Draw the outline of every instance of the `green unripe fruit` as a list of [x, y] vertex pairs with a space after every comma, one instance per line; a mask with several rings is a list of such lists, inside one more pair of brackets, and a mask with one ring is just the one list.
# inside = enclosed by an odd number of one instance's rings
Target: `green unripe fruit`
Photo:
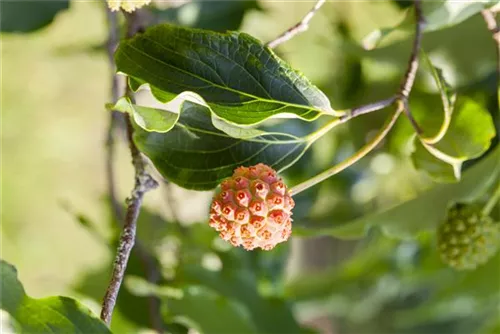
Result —
[[438, 239], [438, 248], [442, 261], [451, 267], [460, 270], [471, 270], [488, 261], [497, 252], [500, 241], [500, 224], [495, 223], [491, 218], [482, 214], [481, 209], [476, 206], [472, 205], [457, 204], [450, 209], [446, 220], [439, 226], [437, 235]]

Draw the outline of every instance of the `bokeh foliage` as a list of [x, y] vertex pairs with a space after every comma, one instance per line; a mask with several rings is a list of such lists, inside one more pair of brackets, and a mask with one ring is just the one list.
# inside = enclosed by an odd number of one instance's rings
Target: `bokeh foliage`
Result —
[[[289, 252], [293, 245], [281, 245], [271, 253], [226, 248], [202, 219], [188, 226], [182, 221], [165, 217], [158, 208], [143, 210], [139, 224], [139, 239], [152, 263], [162, 274], [155, 284], [148, 282], [143, 254], [133, 253], [112, 326], [114, 332], [132, 332], [152, 326], [148, 306], [152, 297], [161, 300], [163, 322], [170, 333], [183, 333], [192, 327], [203, 333], [239, 332], [268, 333], [297, 333], [310, 331], [307, 321], [320, 317], [335, 325], [339, 332], [404, 333], [495, 333], [500, 289], [499, 255], [475, 271], [459, 273], [445, 267], [436, 254], [434, 229], [441, 222], [450, 203], [458, 201], [485, 203], [500, 178], [499, 151], [492, 126], [499, 129], [497, 83], [494, 79], [495, 60], [493, 44], [478, 12], [485, 4], [460, 4], [460, 11], [443, 11], [451, 2], [433, 3], [426, 11], [431, 22], [424, 38], [424, 48], [431, 62], [458, 96], [450, 126], [459, 129], [449, 133], [451, 145], [441, 142], [442, 150], [466, 161], [459, 181], [449, 164], [436, 166], [433, 156], [421, 157], [423, 146], [413, 153], [414, 167], [410, 162], [411, 146], [418, 145], [408, 121], [402, 118], [381, 149], [358, 164], [297, 197], [294, 233], [295, 237], [331, 236], [345, 238], [363, 238], [353, 253], [336, 264], [315, 272], [297, 270], [291, 275], [286, 263], [301, 263]], [[390, 0], [379, 4], [327, 4], [305, 37], [301, 36], [275, 51], [295, 68], [299, 68], [328, 96], [334, 108], [349, 107], [393, 94], [406, 61], [411, 37], [411, 22], [406, 18], [394, 34], [400, 37], [392, 39], [383, 29], [384, 44], [371, 52], [361, 47], [372, 30], [394, 25], [404, 17], [410, 17]], [[218, 31], [242, 29], [265, 40], [274, 37], [288, 25], [278, 19], [290, 9], [285, 5], [249, 1], [216, 3], [197, 1], [175, 8], [153, 8], [156, 23], [165, 22]], [[292, 184], [311, 176], [343, 158], [365, 142], [370, 132], [379, 127], [386, 114], [382, 112], [355, 120], [320, 139], [299, 161], [284, 172], [285, 178]], [[108, 203], [93, 199], [99, 213], [92, 220], [85, 213], [78, 215], [89, 233], [79, 230], [77, 235], [90, 234], [106, 256], [94, 270], [82, 269], [74, 284], [67, 288], [72, 294], [99, 302], [107, 283], [119, 229], [117, 223], [106, 214]], [[431, 68], [422, 66], [411, 100], [412, 111], [426, 129], [439, 129], [445, 116], [441, 89]], [[51, 8], [49, 2], [38, 1], [40, 16], [23, 26], [10, 27], [3, 18], [8, 3], [2, 3], [2, 32], [31, 31], [49, 24], [58, 11], [67, 7]], [[293, 120], [274, 124], [267, 128], [301, 137], [324, 124], [322, 118], [312, 123]], [[389, 13], [387, 21], [375, 19], [366, 24], [358, 18], [384, 9]], [[328, 66], [323, 70], [326, 74], [309, 77], [311, 57]], [[308, 9], [306, 5], [288, 13], [297, 18]], [[12, 230], [15, 218], [5, 215], [4, 223]], [[414, 166], [441, 181], [454, 182], [442, 184], [415, 170]], [[102, 11], [100, 4], [90, 4], [93, 12]], [[206, 206], [200, 205], [201, 218], [207, 212]], [[46, 242], [51, 236], [41, 232]], [[261, 24], [270, 27], [264, 33]], [[89, 52], [90, 48], [71, 52]], [[500, 220], [496, 210], [492, 217]], [[12, 40], [23, 37], [8, 35]], [[467, 118], [454, 117], [468, 113]], [[317, 51], [308, 53], [308, 46]]]

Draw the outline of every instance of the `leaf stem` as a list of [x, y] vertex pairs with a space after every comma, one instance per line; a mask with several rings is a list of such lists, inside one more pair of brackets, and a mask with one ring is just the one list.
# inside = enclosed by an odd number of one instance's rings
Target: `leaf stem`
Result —
[[499, 202], [500, 198], [500, 183], [499, 183], [496, 188], [496, 189], [493, 194], [485, 205], [482, 210], [482, 214], [488, 217], [495, 206]]
[[345, 123], [350, 120], [358, 116], [369, 113], [375, 111], [383, 109], [391, 105], [396, 101], [396, 97], [393, 97], [386, 99], [364, 105], [355, 108], [342, 111], [345, 115], [340, 117], [332, 120], [314, 132], [306, 136], [305, 139], [311, 144], [313, 143], [331, 130], [338, 125]]
[[383, 109], [393, 104], [397, 98], [395, 97], [397, 96], [392, 96], [392, 97], [382, 100], [371, 103], [356, 107], [352, 109], [346, 111], [346, 115], [340, 118], [345, 118], [345, 122], [355, 117], [365, 114], [371, 113], [371, 112]]
[[272, 49], [285, 42], [291, 39], [300, 33], [307, 31], [309, 27], [309, 23], [314, 16], [317, 12], [323, 5], [327, 0], [317, 0], [317, 1], [313, 8], [303, 17], [301, 21], [300, 21], [293, 26], [288, 29], [276, 38], [273, 40], [266, 43], [266, 46]]
[[304, 139], [311, 144], [323, 136], [336, 126], [341, 124], [345, 122], [340, 118], [334, 118], [334, 119], [330, 121], [323, 126], [317, 130], [307, 135]]
[[384, 139], [395, 123], [397, 119], [403, 110], [403, 105], [399, 103], [398, 109], [391, 116], [383, 127], [372, 140], [350, 157], [338, 164], [333, 166], [310, 179], [295, 186], [290, 189], [290, 194], [293, 196], [307, 189], [340, 172], [354, 164], [369, 153]]

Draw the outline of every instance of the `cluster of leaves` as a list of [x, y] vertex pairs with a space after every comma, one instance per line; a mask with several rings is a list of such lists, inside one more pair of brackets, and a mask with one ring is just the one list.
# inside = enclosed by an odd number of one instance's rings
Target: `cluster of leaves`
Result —
[[[202, 333], [279, 333], [285, 330], [291, 333], [302, 333], [307, 331], [300, 326], [292, 313], [291, 304], [283, 297], [283, 272], [288, 248], [284, 247], [276, 252], [248, 252], [230, 247], [219, 239], [206, 223], [197, 223], [187, 226], [181, 226], [177, 222], [164, 220], [160, 215], [144, 209], [138, 223], [138, 244], [147, 245], [140, 253], [136, 248], [132, 253], [122, 289], [119, 296], [111, 327], [114, 333], [152, 327], [149, 305], [152, 297], [159, 300], [161, 305], [163, 325], [171, 332], [186, 333], [189, 328], [194, 328]], [[112, 259], [119, 233], [116, 223], [113, 219], [108, 219], [111, 229], [115, 231], [109, 244], [110, 261], [79, 279], [74, 288], [78, 293], [99, 301], [108, 283], [108, 278], [112, 265]], [[161, 276], [153, 283], [145, 278], [145, 272], [150, 269], [144, 267], [145, 252]], [[95, 224], [83, 214], [78, 214], [79, 219], [91, 233], [95, 233]]]

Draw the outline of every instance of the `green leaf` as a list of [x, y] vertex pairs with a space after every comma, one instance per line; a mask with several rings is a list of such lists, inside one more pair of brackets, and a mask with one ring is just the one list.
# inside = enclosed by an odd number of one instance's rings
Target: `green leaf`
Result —
[[175, 24], [189, 27], [223, 32], [227, 30], [237, 30], [240, 26], [246, 12], [253, 9], [260, 9], [258, 2], [254, 0], [246, 1], [245, 0], [239, 1], [226, 0], [220, 1], [197, 0], [189, 2], [177, 7], [170, 7], [165, 10], [161, 10], [153, 12], [155, 14], [158, 21], [166, 21]]
[[1, 259], [0, 265], [1, 291], [1, 308], [11, 315], [15, 319], [19, 332], [32, 333], [111, 333], [104, 323], [98, 318], [87, 308], [73, 299], [65, 297], [51, 297], [39, 299], [35, 299], [27, 296], [21, 283], [18, 279], [16, 268]]
[[[497, 0], [491, 1], [464, 1], [442, 0], [436, 1], [422, 1], [422, 8], [425, 21], [424, 32], [431, 32], [447, 28], [459, 24], [475, 14], [497, 2]], [[362, 43], [364, 48], [368, 50], [374, 49], [378, 46], [389, 36], [396, 32], [413, 32], [415, 28], [415, 17], [413, 8], [407, 12], [402, 22], [395, 26], [383, 28], [374, 31], [364, 38]]]
[[17, 32], [24, 33], [31, 32], [44, 27], [51, 23], [59, 12], [68, 8], [70, 2], [66, 0], [50, 1], [41, 0], [37, 1], [24, 0], [20, 1], [12, 0], [14, 1], [2, 1], [0, 13], [0, 31], [5, 32]]
[[183, 289], [183, 297], [180, 299], [170, 299], [167, 301], [168, 311], [173, 317], [174, 321], [193, 327], [199, 332], [206, 334], [239, 333], [243, 334], [250, 333], [257, 333], [256, 329], [252, 323], [250, 315], [244, 306], [213, 291], [205, 287], [199, 286], [189, 286]]
[[439, 150], [449, 156], [463, 161], [481, 156], [489, 147], [495, 135], [495, 127], [491, 116], [488, 111], [482, 106], [470, 99], [463, 98], [459, 100], [456, 107], [456, 111], [452, 119], [448, 130], [442, 139], [434, 146]]
[[148, 132], [135, 125], [134, 139], [140, 151], [149, 157], [163, 177], [185, 188], [200, 190], [207, 190], [215, 188], [224, 178], [231, 176], [235, 168], [242, 165], [248, 166], [260, 163], [264, 163], [279, 171], [283, 170], [300, 158], [310, 144], [308, 140], [290, 135], [277, 133], [265, 133], [259, 136], [243, 140], [231, 137], [213, 126], [210, 111], [203, 106], [186, 101], [182, 105], [182, 112], [176, 125], [167, 133]]
[[414, 141], [415, 149], [410, 156], [413, 164], [416, 169], [424, 171], [437, 182], [455, 182], [459, 180], [461, 171], [462, 162], [458, 162], [448, 163], [438, 158], [429, 152], [422, 143], [421, 141], [415, 138]]
[[113, 105], [107, 105], [108, 109], [114, 110], [130, 114], [133, 118], [135, 123], [143, 129], [149, 131], [159, 132], [160, 133], [167, 132], [173, 128], [179, 117], [179, 113], [173, 112], [168, 106], [163, 109], [140, 106], [132, 103], [128, 97], [122, 97]]
[[[479, 157], [488, 149], [495, 134], [495, 130], [492, 118], [488, 111], [470, 99], [462, 99], [457, 106], [457, 110], [446, 128], [433, 138], [429, 140], [414, 138], [416, 148], [411, 157], [413, 163], [416, 168], [424, 171], [428, 174], [435, 180], [439, 182], [457, 182], [461, 177], [461, 171], [462, 163], [467, 160]], [[428, 141], [436, 143], [430, 145]]]
[[248, 267], [234, 268], [233, 261], [238, 262], [238, 258], [228, 254], [223, 260], [223, 268], [221, 272], [212, 272], [198, 266], [193, 266], [183, 265], [179, 280], [184, 283], [202, 285], [207, 287], [228, 298], [234, 299], [246, 307], [258, 329], [259, 333], [301, 333], [304, 331], [298, 324], [285, 300], [280, 298], [264, 297], [260, 295], [257, 289], [257, 281], [254, 274]]
[[[210, 112], [211, 111], [200, 96], [191, 92], [183, 92], [168, 102], [162, 104], [162, 108], [142, 106], [137, 105], [132, 103], [129, 98], [125, 97], [120, 98], [114, 105], [110, 104], [106, 105], [108, 109], [128, 113], [133, 117], [135, 123], [143, 129], [149, 132], [153, 132], [164, 133], [170, 131], [178, 121], [185, 102], [189, 101]], [[254, 128], [243, 128], [228, 123], [212, 113], [211, 118], [211, 122], [213, 126], [234, 138], [246, 139], [255, 137], [266, 134], [265, 132]]]
[[498, 318], [498, 309], [496, 313], [495, 311], [494, 313], [476, 333], [477, 334], [495, 334], [500, 333], [500, 318]]
[[419, 231], [434, 229], [444, 218], [450, 202], [467, 202], [475, 199], [486, 191], [490, 185], [500, 177], [500, 146], [497, 145], [491, 153], [466, 171], [459, 183], [440, 184], [422, 193], [416, 198], [374, 214], [365, 216], [345, 223], [322, 229], [306, 229], [302, 227], [294, 227], [294, 235], [329, 235], [342, 238], [353, 239], [363, 237], [370, 226], [379, 226], [387, 234], [402, 237], [414, 237]]
[[149, 84], [154, 96], [163, 103], [173, 99], [176, 95], [186, 91], [190, 91], [199, 95], [217, 116], [231, 123], [243, 125], [255, 125], [271, 117], [297, 117], [304, 120], [311, 121], [323, 114], [335, 115], [326, 96], [302, 75], [294, 70], [258, 41], [247, 34], [234, 32], [224, 34], [195, 29], [183, 28], [166, 24], [153, 27], [131, 39], [121, 42], [115, 56], [118, 71], [132, 78], [131, 86], [136, 90], [138, 84]]

